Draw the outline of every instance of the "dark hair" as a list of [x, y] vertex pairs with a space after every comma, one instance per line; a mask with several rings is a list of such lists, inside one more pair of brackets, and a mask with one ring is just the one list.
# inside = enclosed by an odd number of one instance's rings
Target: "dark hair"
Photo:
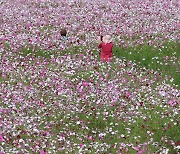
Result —
[[61, 29], [60, 33], [62, 37], [63, 36], [66, 36], [67, 32], [66, 29]]

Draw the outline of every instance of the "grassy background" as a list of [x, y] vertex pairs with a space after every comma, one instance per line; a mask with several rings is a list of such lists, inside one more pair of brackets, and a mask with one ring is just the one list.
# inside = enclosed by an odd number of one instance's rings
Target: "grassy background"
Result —
[[153, 46], [151, 46], [147, 44], [138, 45], [133, 47], [131, 46], [125, 48], [116, 46], [113, 49], [113, 54], [118, 57], [120, 58], [124, 58], [128, 60], [134, 61], [140, 65], [149, 69], [153, 69], [155, 71], [159, 71], [163, 77], [167, 76], [174, 79], [172, 82], [173, 83], [169, 82], [171, 85], [175, 85], [174, 84], [178, 86], [179, 89], [180, 85], [180, 43], [178, 42], [173, 42], [165, 41], [161, 47]]

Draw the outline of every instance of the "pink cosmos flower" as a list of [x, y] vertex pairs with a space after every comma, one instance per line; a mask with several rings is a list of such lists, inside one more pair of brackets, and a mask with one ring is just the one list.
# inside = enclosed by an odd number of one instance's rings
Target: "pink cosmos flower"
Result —
[[4, 140], [2, 136], [0, 134], [0, 142], [3, 142]]
[[90, 85], [86, 82], [82, 82], [82, 86], [86, 87], [86, 86]]
[[125, 94], [126, 98], [129, 98], [130, 94], [131, 93], [127, 92]]
[[42, 151], [41, 149], [40, 154], [46, 154], [46, 153], [43, 149]]
[[176, 105], [176, 101], [174, 100], [169, 100], [168, 105], [172, 107], [175, 105]]
[[93, 140], [92, 136], [86, 136], [87, 139], [92, 141]]
[[121, 79], [122, 83], [126, 83], [126, 81], [127, 83], [126, 78], [123, 78]]
[[103, 81], [105, 79], [102, 77], [98, 80]]
[[81, 149], [83, 146], [83, 144], [78, 145], [80, 146]]

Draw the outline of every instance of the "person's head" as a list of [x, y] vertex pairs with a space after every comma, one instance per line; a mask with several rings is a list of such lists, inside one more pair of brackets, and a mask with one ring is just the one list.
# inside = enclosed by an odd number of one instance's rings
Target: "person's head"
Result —
[[67, 33], [66, 29], [61, 29], [60, 33], [62, 37], [63, 36], [66, 36], [67, 34]]
[[112, 42], [111, 36], [109, 35], [105, 35], [103, 38], [103, 42], [105, 43], [109, 43]]

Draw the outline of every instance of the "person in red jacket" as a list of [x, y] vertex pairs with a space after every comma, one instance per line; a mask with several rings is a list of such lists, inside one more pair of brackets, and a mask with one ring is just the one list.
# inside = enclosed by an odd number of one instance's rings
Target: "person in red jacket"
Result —
[[98, 48], [101, 48], [100, 57], [100, 61], [107, 62], [111, 62], [112, 60], [112, 52], [113, 44], [111, 38], [111, 36], [109, 35], [107, 35], [103, 37], [99, 37], [98, 40]]

